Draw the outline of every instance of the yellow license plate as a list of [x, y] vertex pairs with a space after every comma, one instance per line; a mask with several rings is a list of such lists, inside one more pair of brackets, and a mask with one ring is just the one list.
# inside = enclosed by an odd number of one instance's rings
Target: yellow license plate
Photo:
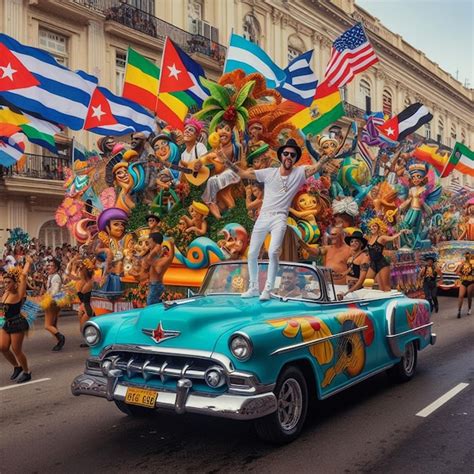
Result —
[[125, 403], [129, 404], [141, 406], [149, 408], [155, 408], [156, 400], [158, 396], [158, 392], [153, 390], [141, 389], [132, 387], [128, 387], [125, 398]]

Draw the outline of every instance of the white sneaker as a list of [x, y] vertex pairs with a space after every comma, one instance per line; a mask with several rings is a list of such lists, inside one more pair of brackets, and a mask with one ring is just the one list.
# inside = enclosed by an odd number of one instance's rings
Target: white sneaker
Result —
[[468, 309], [467, 315], [471, 315], [471, 309]]
[[241, 294], [241, 298], [250, 298], [259, 296], [260, 293], [259, 292], [258, 288], [250, 287], [248, 290]]
[[259, 298], [260, 301], [265, 301], [270, 300], [271, 296], [270, 295], [270, 291], [265, 289], [266, 290], [263, 290]]

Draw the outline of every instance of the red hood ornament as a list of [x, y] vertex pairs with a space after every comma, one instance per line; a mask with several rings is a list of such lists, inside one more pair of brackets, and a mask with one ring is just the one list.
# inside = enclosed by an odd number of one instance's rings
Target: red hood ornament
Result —
[[142, 329], [143, 333], [149, 336], [153, 339], [155, 343], [159, 343], [167, 339], [176, 337], [180, 335], [180, 331], [169, 330], [165, 330], [162, 325], [161, 320], [155, 329]]

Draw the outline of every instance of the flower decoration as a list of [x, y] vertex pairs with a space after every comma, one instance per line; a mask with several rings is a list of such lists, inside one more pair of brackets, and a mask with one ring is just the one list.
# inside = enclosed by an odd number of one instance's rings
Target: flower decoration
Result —
[[76, 223], [83, 217], [84, 203], [81, 201], [74, 199], [70, 197], [66, 197], [58, 208], [56, 212], [55, 217], [57, 224], [62, 227], [64, 226], [71, 227]]

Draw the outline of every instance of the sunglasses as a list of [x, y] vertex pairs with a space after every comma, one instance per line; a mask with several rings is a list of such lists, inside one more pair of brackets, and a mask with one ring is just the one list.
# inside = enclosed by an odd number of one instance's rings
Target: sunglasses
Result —
[[288, 157], [288, 156], [292, 158], [296, 158], [297, 157], [297, 153], [295, 152], [284, 151], [282, 154], [283, 156]]

